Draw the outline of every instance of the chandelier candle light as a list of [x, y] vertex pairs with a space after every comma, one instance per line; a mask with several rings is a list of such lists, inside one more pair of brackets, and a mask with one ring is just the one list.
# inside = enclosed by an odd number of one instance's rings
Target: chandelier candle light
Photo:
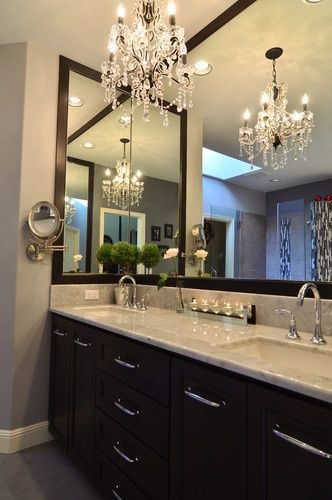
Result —
[[102, 192], [103, 198], [107, 198], [108, 206], [112, 203], [121, 208], [121, 210], [127, 210], [129, 206], [135, 205], [138, 206], [144, 189], [144, 182], [140, 181], [142, 174], [139, 170], [131, 177], [131, 164], [126, 157], [126, 146], [130, 141], [126, 138], [119, 139], [123, 146], [123, 160], [117, 161], [116, 166], [117, 175], [111, 180], [110, 178], [111, 174], [111, 170], [107, 169], [105, 173], [107, 178], [103, 180], [102, 187]]
[[276, 47], [268, 50], [265, 55], [267, 59], [272, 60], [273, 69], [272, 76], [274, 80], [262, 91], [260, 101], [261, 109], [258, 114], [257, 123], [254, 128], [249, 127], [250, 113], [248, 109], [244, 113], [244, 125], [239, 131], [240, 155], [246, 154], [249, 162], [253, 165], [253, 160], [261, 154], [263, 155], [263, 164], [275, 170], [282, 168], [287, 164], [287, 154], [293, 151], [295, 160], [301, 158], [306, 161], [306, 151], [311, 139], [311, 131], [314, 125], [312, 112], [308, 110], [308, 95], [304, 94], [302, 98], [302, 111], [290, 113], [286, 110], [287, 106], [287, 83], [277, 83], [276, 66], [276, 60], [283, 54], [283, 49]]
[[[143, 121], [150, 121], [150, 105], [154, 105], [163, 117], [162, 121], [165, 126], [169, 124], [168, 111], [172, 104], [176, 106], [178, 112], [192, 106], [191, 98], [194, 87], [193, 78], [194, 66], [187, 64], [187, 49], [185, 43], [185, 30], [176, 24], [176, 6], [172, 1], [166, 6], [164, 0], [137, 0], [135, 4], [131, 26], [124, 24], [126, 12], [123, 3], [118, 8], [118, 22], [111, 27], [109, 38], [109, 59], [102, 64], [102, 85], [105, 89], [105, 101], [112, 103], [114, 109], [118, 106], [117, 93], [121, 88], [130, 87], [133, 101], [139, 106], [143, 105]], [[165, 87], [177, 84], [177, 97], [169, 104], [165, 102]]]

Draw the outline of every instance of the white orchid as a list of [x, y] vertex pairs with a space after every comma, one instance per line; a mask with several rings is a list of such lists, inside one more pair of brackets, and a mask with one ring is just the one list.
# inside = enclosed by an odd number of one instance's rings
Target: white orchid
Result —
[[197, 249], [199, 250], [196, 250], [195, 254], [194, 254], [198, 260], [205, 261], [207, 257], [208, 253], [206, 250], [202, 249]]
[[177, 248], [171, 248], [167, 250], [164, 255], [164, 259], [174, 259], [178, 257], [179, 249]]
[[83, 257], [81, 254], [77, 254], [73, 256], [73, 259], [75, 263], [78, 263], [82, 261]]

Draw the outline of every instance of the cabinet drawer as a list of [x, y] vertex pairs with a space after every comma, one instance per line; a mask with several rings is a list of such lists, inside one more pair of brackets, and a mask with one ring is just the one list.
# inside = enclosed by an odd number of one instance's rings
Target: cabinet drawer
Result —
[[98, 407], [137, 437], [167, 459], [168, 458], [169, 438], [169, 410], [164, 406], [145, 396], [136, 390], [99, 370], [97, 376], [97, 390], [96, 399]]
[[124, 429], [113, 420], [105, 415], [101, 411], [97, 410], [96, 417], [96, 446], [117, 466], [128, 476], [152, 499], [168, 499], [168, 463], [160, 457], [154, 452]]
[[99, 339], [98, 356], [97, 364], [100, 369], [151, 397], [164, 404], [169, 404], [169, 375], [170, 369], [169, 356], [134, 342], [107, 334], [101, 334]]
[[148, 497], [142, 492], [116, 467], [107, 459], [103, 453], [96, 449], [95, 450], [95, 456], [94, 479], [97, 488], [102, 493], [104, 498], [112, 500], [148, 500]]

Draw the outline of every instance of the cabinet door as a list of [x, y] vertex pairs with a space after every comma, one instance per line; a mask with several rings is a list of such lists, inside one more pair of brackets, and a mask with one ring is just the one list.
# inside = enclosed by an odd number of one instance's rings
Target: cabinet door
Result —
[[238, 380], [215, 371], [197, 366], [193, 363], [174, 360], [172, 364], [172, 398], [171, 415], [172, 419], [171, 436], [171, 498], [187, 500], [220, 500], [224, 498], [228, 500], [241, 500], [245, 498], [246, 488], [246, 411], [245, 407], [246, 397], [246, 385]]
[[276, 391], [249, 385], [248, 394], [248, 433], [249, 439], [248, 484], [249, 500], [284, 500], [301, 498], [301, 500], [328, 500], [332, 498], [332, 407], [308, 402], [292, 396], [282, 394]]
[[95, 336], [93, 330], [83, 325], [78, 324], [74, 324], [73, 330], [74, 338], [74, 349], [72, 375], [71, 402], [71, 414], [70, 455], [87, 474], [91, 476], [93, 469], [94, 424], [95, 418], [95, 373], [96, 369], [95, 356]]
[[68, 446], [69, 426], [70, 383], [72, 357], [73, 337], [71, 329], [71, 323], [61, 318], [54, 316], [52, 321], [51, 340], [51, 359], [50, 382], [50, 394], [49, 415], [50, 431], [57, 439], [62, 446], [67, 450]]

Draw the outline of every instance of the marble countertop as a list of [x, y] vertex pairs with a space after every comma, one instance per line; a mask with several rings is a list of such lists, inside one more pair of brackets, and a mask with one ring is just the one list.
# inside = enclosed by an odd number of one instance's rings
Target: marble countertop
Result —
[[[332, 404], [332, 341], [324, 346], [313, 346], [309, 343], [311, 335], [300, 332], [302, 339], [296, 342], [285, 339], [285, 329], [261, 325], [243, 325], [226, 324], [220, 321], [198, 318], [163, 309], [150, 308], [146, 311], [125, 310], [121, 307], [113, 305], [103, 306], [80, 306], [50, 307], [51, 312], [137, 340], [221, 368], [328, 402]], [[250, 345], [257, 340], [259, 348]], [[233, 346], [241, 348], [236, 352], [232, 351]], [[268, 344], [267, 355], [263, 353]]]

